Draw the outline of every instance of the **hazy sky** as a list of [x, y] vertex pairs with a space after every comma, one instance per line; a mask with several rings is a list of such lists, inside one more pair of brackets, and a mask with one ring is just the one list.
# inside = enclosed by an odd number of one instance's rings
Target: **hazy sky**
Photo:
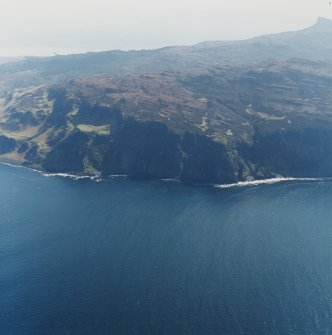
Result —
[[186, 45], [208, 40], [218, 40], [241, 39], [262, 34], [301, 29], [314, 23], [319, 15], [332, 19], [332, 6], [329, 6], [329, 0], [178, 0], [121, 0], [117, 1], [113, 0], [0, 0], [0, 56], [29, 55], [42, 55], [55, 53], [65, 53], [119, 49], [133, 49], [154, 48], [170, 45]]

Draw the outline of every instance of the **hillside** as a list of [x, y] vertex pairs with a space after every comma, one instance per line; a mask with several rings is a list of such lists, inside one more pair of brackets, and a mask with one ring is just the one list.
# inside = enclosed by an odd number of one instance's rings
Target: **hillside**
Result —
[[206, 42], [190, 47], [170, 47], [158, 50], [122, 52], [116, 51], [44, 58], [28, 58], [24, 60], [0, 65], [0, 159], [50, 172], [67, 172], [79, 174], [104, 175], [124, 174], [142, 178], [174, 178], [186, 182], [223, 183], [280, 176], [304, 177], [331, 176], [332, 166], [332, 58], [332, 21], [320, 18], [315, 25], [301, 31], [265, 36], [238, 42]]

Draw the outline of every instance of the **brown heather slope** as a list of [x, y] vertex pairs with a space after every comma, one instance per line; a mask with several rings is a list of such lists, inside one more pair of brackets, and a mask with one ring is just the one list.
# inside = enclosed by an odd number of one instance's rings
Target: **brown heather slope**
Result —
[[267, 62], [245, 67], [199, 69], [194, 71], [168, 71], [158, 74], [93, 76], [62, 81], [55, 84], [34, 86], [3, 91], [0, 103], [0, 145], [2, 149], [0, 159], [11, 160], [21, 164], [52, 172], [68, 172], [80, 174], [125, 174], [137, 177], [176, 178], [186, 182], [223, 183], [256, 178], [267, 178], [280, 175], [297, 177], [332, 176], [332, 68], [328, 63], [307, 61], [297, 59], [284, 62]]

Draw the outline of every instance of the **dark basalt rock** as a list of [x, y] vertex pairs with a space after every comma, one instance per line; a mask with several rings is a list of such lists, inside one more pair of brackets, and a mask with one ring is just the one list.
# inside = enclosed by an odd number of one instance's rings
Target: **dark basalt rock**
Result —
[[4, 154], [10, 152], [14, 150], [16, 145], [16, 141], [14, 139], [6, 137], [7, 136], [1, 135], [0, 136], [0, 154]]
[[89, 137], [85, 134], [79, 131], [75, 131], [70, 135], [62, 141], [55, 146], [47, 155], [45, 159], [42, 163], [42, 167], [47, 171], [52, 172], [68, 172], [79, 173], [84, 170], [84, 158], [86, 153]]
[[180, 176], [181, 153], [179, 147], [180, 137], [170, 132], [164, 124], [155, 122], [138, 122], [130, 119], [126, 121], [121, 129], [113, 139], [102, 163], [102, 172], [104, 175], [117, 174], [123, 174], [141, 177], [175, 178]]
[[25, 152], [29, 149], [29, 147], [28, 143], [24, 142], [19, 148], [17, 151], [20, 155], [21, 154]]
[[224, 145], [214, 142], [207, 137], [194, 134], [186, 133], [183, 139], [181, 149], [186, 154], [182, 163], [183, 167], [181, 174], [181, 180], [185, 182], [208, 183], [230, 183], [237, 180], [236, 167], [232, 166], [231, 162]]
[[322, 128], [314, 128], [309, 126], [301, 129], [288, 131], [282, 130], [267, 134], [257, 134], [252, 151], [253, 156], [252, 159], [257, 165], [264, 166], [267, 170], [276, 172], [282, 175], [298, 177], [328, 177], [332, 175], [332, 134], [331, 129]]

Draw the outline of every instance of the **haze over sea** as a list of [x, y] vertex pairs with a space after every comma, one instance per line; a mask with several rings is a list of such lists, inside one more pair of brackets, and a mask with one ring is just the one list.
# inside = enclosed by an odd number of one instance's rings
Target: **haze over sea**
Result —
[[274, 334], [332, 334], [332, 181], [289, 181], [279, 184], [226, 188], [184, 186], [177, 183], [154, 181], [139, 182], [123, 178], [100, 182], [45, 176], [29, 170], [0, 165], [0, 335], [64, 334], [77, 335], [136, 335], [163, 334], [167, 335]]

